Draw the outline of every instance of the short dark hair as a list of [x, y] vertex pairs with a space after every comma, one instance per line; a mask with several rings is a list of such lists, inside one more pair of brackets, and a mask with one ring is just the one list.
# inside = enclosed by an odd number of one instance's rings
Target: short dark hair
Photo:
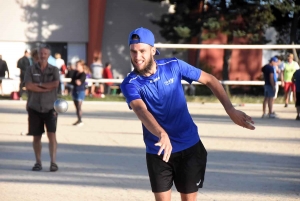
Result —
[[38, 54], [38, 50], [36, 48], [31, 51], [31, 56], [33, 57], [37, 55]]
[[51, 53], [51, 49], [49, 45], [45, 44], [41, 44], [38, 49], [39, 53], [41, 49], [45, 49], [49, 50], [50, 55]]
[[76, 67], [78, 64], [81, 64], [84, 68], [85, 64], [84, 60], [79, 60], [75, 63]]
[[274, 56], [279, 60], [281, 60], [282, 62], [283, 58], [283, 57], [279, 55]]
[[110, 62], [106, 62], [105, 65], [106, 68], [108, 66], [112, 64]]

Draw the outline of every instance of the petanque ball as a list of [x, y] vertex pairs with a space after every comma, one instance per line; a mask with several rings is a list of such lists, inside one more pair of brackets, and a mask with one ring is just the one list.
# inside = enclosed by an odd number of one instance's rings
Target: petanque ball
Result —
[[55, 111], [59, 113], [63, 113], [67, 111], [68, 109], [68, 105], [67, 101], [66, 101], [62, 99], [57, 99], [54, 103], [54, 107]]

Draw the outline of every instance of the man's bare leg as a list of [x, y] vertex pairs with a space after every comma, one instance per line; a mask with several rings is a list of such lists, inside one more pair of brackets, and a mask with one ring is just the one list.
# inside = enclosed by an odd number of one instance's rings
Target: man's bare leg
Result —
[[49, 141], [49, 150], [51, 161], [51, 163], [56, 163], [56, 155], [57, 147], [56, 134], [52, 132], [47, 132], [47, 134]]
[[269, 114], [272, 114], [273, 112], [273, 107], [274, 99], [272, 98], [268, 98], [268, 104]]
[[154, 192], [155, 198], [155, 200], [158, 201], [171, 201], [171, 189], [165, 192], [155, 193]]
[[285, 92], [284, 95], [285, 104], [288, 105], [289, 101], [288, 98], [289, 100], [289, 92]]
[[0, 82], [0, 88], [2, 97], [4, 95], [3, 92], [2, 82], [1, 84]]
[[91, 94], [94, 95], [95, 93], [95, 85], [96, 84], [92, 83], [91, 90]]
[[101, 82], [101, 84], [99, 84], [99, 86], [101, 94], [104, 94], [104, 86]]
[[263, 114], [267, 113], [266, 112], [267, 98], [268, 97], [265, 97], [263, 103]]
[[185, 194], [181, 193], [181, 200], [184, 201], [196, 201], [197, 197], [197, 192], [193, 193]]
[[36, 164], [37, 163], [41, 164], [41, 155], [42, 145], [41, 140], [42, 136], [33, 136], [33, 147], [35, 155], [36, 160]]

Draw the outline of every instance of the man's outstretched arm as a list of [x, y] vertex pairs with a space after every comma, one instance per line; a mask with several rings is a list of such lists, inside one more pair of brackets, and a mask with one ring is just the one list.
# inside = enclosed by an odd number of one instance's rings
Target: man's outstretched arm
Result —
[[159, 146], [160, 146], [160, 151], [159, 149], [158, 155], [160, 155], [164, 149], [164, 153], [163, 160], [167, 163], [171, 154], [172, 148], [168, 134], [166, 132], [159, 124], [153, 116], [148, 110], [144, 102], [140, 99], [136, 99], [136, 100], [131, 101], [130, 106], [136, 114], [146, 128], [153, 134], [159, 138], [159, 142], [154, 145]]
[[255, 124], [254, 123], [251, 117], [247, 115], [243, 112], [235, 109], [232, 104], [227, 95], [223, 87], [220, 83], [214, 76], [203, 71], [202, 71], [200, 77], [198, 81], [203, 84], [204, 84], [210, 88], [211, 90], [219, 100], [223, 106], [225, 110], [234, 123], [235, 123], [240, 126], [253, 130], [255, 129], [255, 127], [249, 123]]

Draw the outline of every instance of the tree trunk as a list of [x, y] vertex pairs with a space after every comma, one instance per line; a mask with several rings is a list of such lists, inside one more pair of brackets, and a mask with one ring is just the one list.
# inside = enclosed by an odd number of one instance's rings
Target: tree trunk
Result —
[[[199, 67], [200, 67], [200, 57], [201, 49], [199, 48], [197, 49], [196, 60], [196, 65], [194, 66]], [[202, 44], [201, 31], [199, 34], [199, 44]]]
[[223, 80], [229, 80], [229, 70], [230, 66], [229, 64], [232, 51], [231, 49], [226, 49], [224, 50], [223, 63], [223, 67], [222, 76]]
[[[232, 51], [231, 49], [225, 49], [224, 51], [223, 62], [223, 66], [222, 77], [224, 81], [229, 80], [229, 68], [230, 68], [229, 64]], [[231, 96], [230, 89], [229, 85], [224, 85], [224, 88], [228, 96]]]
[[[204, 0], [201, 0], [199, 4], [199, 11], [201, 19], [201, 21], [203, 21], [204, 13]], [[196, 60], [196, 67], [200, 67], [200, 55], [201, 49], [199, 48], [197, 49]], [[199, 28], [199, 35], [198, 37], [199, 39], [198, 43], [201, 44], [202, 44], [202, 24], [204, 23], [201, 23], [201, 26]]]
[[[232, 50], [230, 49], [224, 49], [223, 64], [222, 79], [226, 81], [227, 80], [229, 80], [229, 64], [232, 52]], [[220, 5], [223, 15], [227, 15], [228, 13], [228, 9], [226, 5], [226, 0], [221, 0], [220, 3]], [[227, 34], [227, 44], [232, 44], [233, 42], [233, 37], [230, 33], [228, 36]], [[226, 91], [228, 96], [231, 96], [230, 89], [231, 88], [227, 85], [224, 85], [225, 91]]]
[[[290, 35], [290, 44], [297, 44], [297, 30], [299, 19], [299, 13], [296, 13], [295, 11], [293, 18], [291, 26]], [[294, 58], [297, 63], [299, 60], [298, 54], [296, 50], [297, 49], [293, 49]]]

